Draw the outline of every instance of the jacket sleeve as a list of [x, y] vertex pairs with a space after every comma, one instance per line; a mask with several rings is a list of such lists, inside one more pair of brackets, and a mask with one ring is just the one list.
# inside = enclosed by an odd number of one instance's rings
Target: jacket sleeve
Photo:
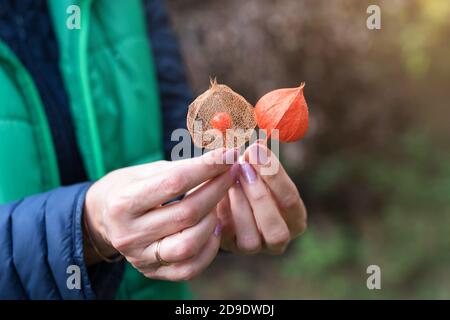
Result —
[[0, 206], [0, 299], [92, 299], [96, 298], [94, 287], [96, 282], [104, 283], [104, 277], [110, 276], [112, 272], [102, 272], [99, 279], [90, 279], [84, 260], [82, 222], [85, 194], [91, 183], [83, 183], [67, 187], [63, 187], [41, 194], [28, 197], [20, 201]]
[[170, 159], [170, 153], [173, 147], [179, 141], [171, 141], [171, 135], [174, 130], [180, 128], [186, 128], [186, 118], [188, 106], [193, 100], [193, 95], [188, 83], [184, 65], [176, 38], [171, 26], [169, 17], [163, 1], [161, 0], [144, 0], [144, 5], [148, 32], [151, 46], [156, 66], [163, 115], [164, 145], [166, 159]]

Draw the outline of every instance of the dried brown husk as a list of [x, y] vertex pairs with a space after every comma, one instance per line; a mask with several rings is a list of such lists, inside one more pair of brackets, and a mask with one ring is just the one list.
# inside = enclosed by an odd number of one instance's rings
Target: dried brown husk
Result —
[[[191, 135], [195, 145], [202, 148], [213, 149], [220, 147], [232, 148], [236, 148], [240, 147], [247, 142], [250, 138], [256, 125], [253, 106], [240, 95], [227, 86], [222, 84], [217, 84], [215, 79], [211, 81], [210, 88], [194, 100], [189, 107], [187, 118], [187, 127]], [[226, 112], [231, 116], [232, 122], [231, 130], [227, 130], [226, 134], [222, 134], [219, 130], [212, 128], [211, 123], [211, 118], [218, 112]]]

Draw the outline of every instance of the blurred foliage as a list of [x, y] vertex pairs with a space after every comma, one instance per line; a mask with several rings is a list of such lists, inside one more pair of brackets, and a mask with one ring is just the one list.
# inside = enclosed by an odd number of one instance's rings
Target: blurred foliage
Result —
[[[303, 281], [312, 281], [321, 297], [346, 298], [368, 298], [372, 297], [393, 298], [450, 298], [450, 239], [449, 235], [450, 217], [450, 152], [437, 149], [424, 135], [410, 134], [400, 140], [398, 154], [404, 158], [401, 164], [374, 157], [362, 162], [361, 166], [365, 171], [365, 179], [374, 189], [383, 194], [384, 204], [378, 217], [361, 221], [358, 226], [353, 225], [351, 230], [346, 224], [328, 226], [321, 231], [314, 225], [296, 245], [293, 254], [283, 267], [285, 275], [300, 287]], [[379, 265], [382, 270], [382, 291], [368, 291], [365, 286], [365, 268], [373, 263]], [[346, 163], [350, 166], [354, 169], [354, 164]]]
[[[309, 213], [309, 230], [281, 257], [244, 257], [222, 254], [206, 273], [193, 282], [199, 297], [210, 298], [450, 298], [450, 125], [450, 90], [450, 0], [327, 1], [323, 0], [231, 0], [227, 1], [167, 0], [181, 44], [194, 90], [199, 94], [208, 87], [209, 76], [214, 76], [254, 102], [267, 91], [282, 87], [293, 87], [306, 80], [305, 95], [310, 108], [311, 122], [310, 131], [304, 141], [282, 145], [281, 159], [301, 192]], [[382, 272], [382, 290], [369, 291], [366, 287], [366, 267], [372, 264], [380, 265]], [[377, 31], [365, 28], [368, 4], [379, 4], [382, 12], [382, 29]]]

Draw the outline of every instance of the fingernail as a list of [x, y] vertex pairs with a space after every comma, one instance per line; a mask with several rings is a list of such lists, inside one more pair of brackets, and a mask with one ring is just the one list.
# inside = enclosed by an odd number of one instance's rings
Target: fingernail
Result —
[[245, 162], [241, 164], [240, 163], [241, 171], [241, 172], [247, 183], [251, 184], [255, 182], [256, 180], [256, 173], [253, 167], [249, 163]]
[[229, 170], [231, 176], [234, 181], [236, 181], [238, 178], [239, 173], [239, 169], [240, 165], [238, 163], [234, 163], [231, 168], [230, 171]]
[[214, 230], [214, 234], [216, 237], [220, 236], [221, 232], [221, 227], [222, 229], [221, 225], [220, 221], [219, 221], [216, 226]]
[[223, 155], [223, 163], [228, 164], [232, 164], [236, 162], [237, 156], [237, 150], [233, 148], [234, 149], [229, 149], [224, 152]]
[[260, 165], [264, 165], [268, 163], [269, 162], [268, 151], [263, 148], [258, 144], [255, 144], [250, 150], [250, 157], [251, 161], [256, 161], [256, 164]]

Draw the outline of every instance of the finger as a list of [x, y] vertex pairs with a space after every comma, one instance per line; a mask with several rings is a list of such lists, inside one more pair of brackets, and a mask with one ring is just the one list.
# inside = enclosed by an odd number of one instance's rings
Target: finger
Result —
[[256, 173], [253, 167], [248, 163], [245, 162], [241, 164], [241, 173], [239, 179], [253, 212], [257, 226], [263, 238], [266, 245], [269, 249], [277, 252], [284, 250], [290, 238], [289, 230], [271, 194], [263, 180]]
[[[168, 171], [172, 170], [175, 166], [196, 165], [209, 165], [212, 167], [218, 166], [220, 171], [221, 165], [227, 165], [229, 166], [237, 162], [238, 157], [237, 153], [237, 149], [218, 148], [214, 150], [206, 152], [202, 155], [198, 157], [191, 158], [172, 161], [167, 161], [163, 160], [145, 164], [138, 165], [128, 168], [133, 170], [136, 175], [142, 178], [146, 178], [153, 177], [154, 173], [159, 173], [163, 171]], [[158, 165], [159, 163], [164, 165]]]
[[228, 192], [217, 205], [217, 214], [220, 221], [222, 233], [221, 238], [221, 248], [225, 250], [233, 252], [237, 250], [235, 243], [235, 233], [234, 226], [231, 215], [231, 211]]
[[136, 232], [139, 237], [139, 241], [143, 241], [152, 242], [190, 227], [196, 224], [205, 216], [213, 210], [217, 204], [224, 196], [229, 188], [235, 180], [238, 173], [239, 165], [235, 164], [230, 170], [206, 183], [200, 188], [190, 194], [182, 200], [157, 208], [146, 214], [138, 217], [130, 222], [131, 226]]
[[230, 188], [229, 193], [231, 211], [231, 215], [234, 227], [236, 240], [236, 245], [240, 252], [251, 254], [257, 252], [261, 249], [261, 239], [251, 207], [243, 190], [240, 183], [237, 182]]
[[[205, 245], [210, 236], [214, 231], [217, 225], [218, 221], [215, 210], [213, 212], [204, 217], [197, 225], [186, 229], [178, 233], [166, 237], [161, 240], [159, 251], [160, 257], [165, 261], [172, 263], [180, 262], [191, 258], [198, 254]], [[135, 267], [140, 268], [156, 263], [158, 263], [155, 253], [157, 242], [155, 242], [143, 250], [141, 254], [135, 259], [128, 259]]]
[[183, 281], [190, 280], [196, 276], [209, 266], [216, 256], [220, 245], [220, 237], [213, 234], [208, 238], [206, 245], [198, 255], [192, 258], [179, 263], [172, 264], [168, 266], [160, 266], [156, 268], [150, 268], [142, 270], [147, 277], [155, 279], [162, 279], [174, 281]]
[[143, 214], [152, 208], [164, 203], [186, 193], [186, 192], [202, 183], [211, 179], [221, 174], [230, 169], [231, 165], [227, 163], [230, 158], [237, 158], [237, 149], [232, 149], [226, 150], [222, 149], [218, 149], [207, 153], [201, 157], [170, 162], [156, 174], [152, 167], [149, 176], [143, 174], [142, 178], [133, 183], [124, 190], [121, 190], [120, 198], [128, 203], [134, 204], [128, 211], [138, 215]]
[[[297, 188], [286, 172], [276, 156], [263, 144], [258, 143], [249, 147], [244, 154], [244, 159], [252, 164], [254, 168], [270, 190], [289, 228], [292, 238], [302, 233], [306, 227], [306, 210]], [[269, 165], [279, 169], [273, 174], [262, 174], [261, 170]]]

